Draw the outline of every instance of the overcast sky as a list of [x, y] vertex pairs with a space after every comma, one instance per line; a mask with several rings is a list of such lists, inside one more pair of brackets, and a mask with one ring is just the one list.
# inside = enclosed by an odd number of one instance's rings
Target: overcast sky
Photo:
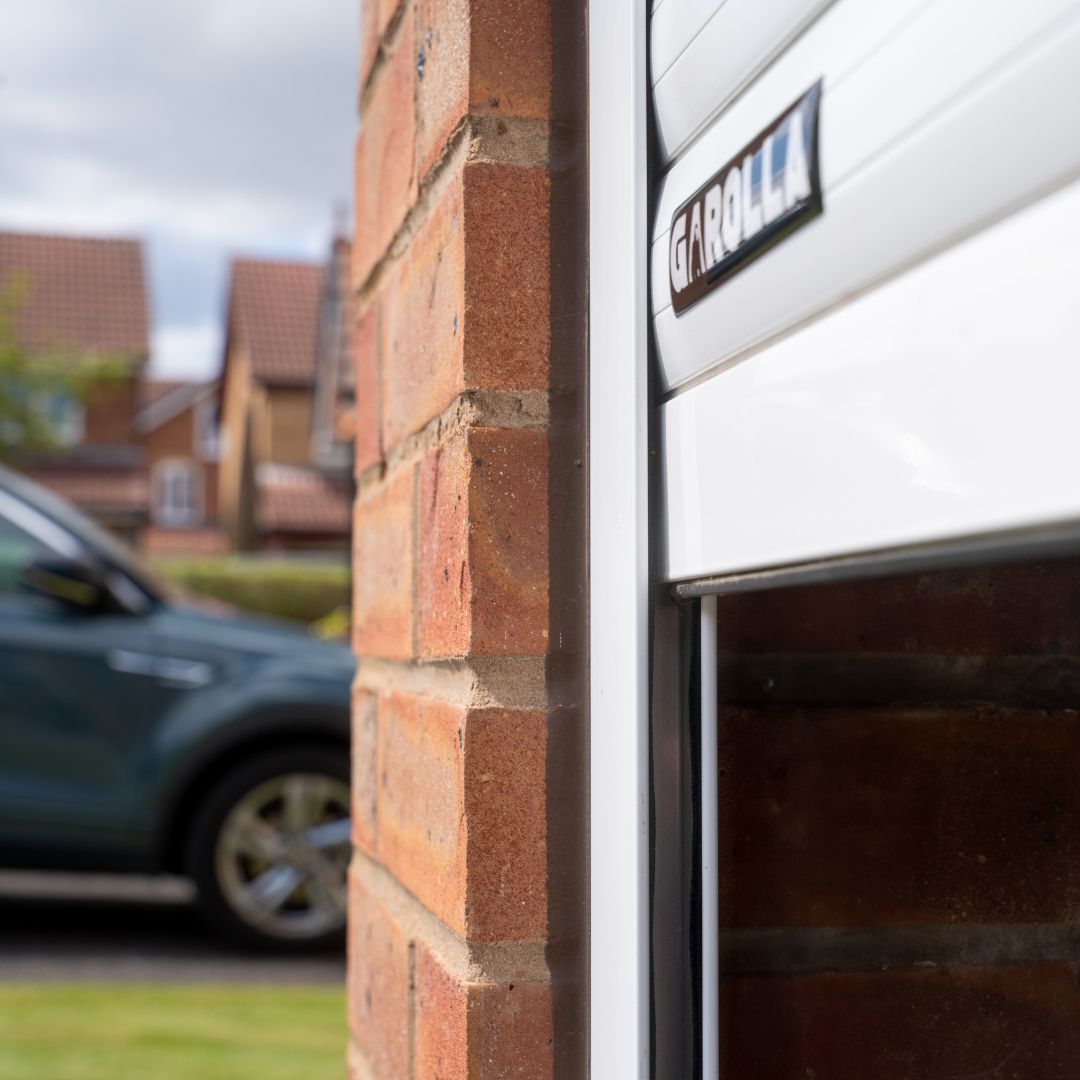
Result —
[[144, 237], [152, 299], [154, 367], [160, 373], [206, 375], [219, 368], [228, 257], [237, 254], [324, 259], [331, 238], [334, 206], [350, 198], [355, 109], [358, 0], [0, 0], [0, 229]]

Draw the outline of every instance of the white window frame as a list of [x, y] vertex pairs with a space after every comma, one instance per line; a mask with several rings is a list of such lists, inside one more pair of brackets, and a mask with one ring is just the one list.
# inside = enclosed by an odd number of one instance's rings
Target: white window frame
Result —
[[[197, 462], [186, 458], [171, 458], [162, 460], [155, 465], [153, 473], [153, 509], [155, 524], [167, 527], [191, 527], [199, 524], [203, 517], [204, 494], [203, 473]], [[171, 483], [180, 476], [188, 478], [191, 484], [192, 500], [190, 507], [170, 506], [168, 499]]]
[[649, 621], [647, 300], [648, 222], [646, 0], [592, 0], [589, 6], [590, 399], [589, 404], [590, 652], [590, 1075], [593, 1080], [647, 1080], [650, 1065], [648, 634]]

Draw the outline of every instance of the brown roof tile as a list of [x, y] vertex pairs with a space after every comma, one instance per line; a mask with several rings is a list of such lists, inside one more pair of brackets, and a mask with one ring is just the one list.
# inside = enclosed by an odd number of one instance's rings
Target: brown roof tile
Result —
[[310, 263], [239, 259], [234, 261], [232, 271], [231, 312], [234, 327], [247, 345], [251, 361], [253, 379], [274, 384], [309, 385], [314, 382], [318, 319], [324, 268]]
[[23, 346], [34, 351], [73, 349], [81, 353], [144, 358], [149, 354], [149, 322], [141, 243], [135, 240], [106, 239], [0, 232], [0, 290], [17, 277], [25, 280], [27, 290], [16, 317], [19, 339]]
[[256, 478], [258, 490], [258, 525], [263, 532], [293, 532], [348, 535], [351, 524], [352, 493], [347, 479], [323, 475], [317, 470], [300, 467], [265, 464], [259, 467]]
[[134, 511], [145, 510], [148, 504], [148, 486], [144, 471], [81, 470], [48, 469], [28, 471], [28, 475], [34, 480], [83, 509], [98, 513], [111, 510]]

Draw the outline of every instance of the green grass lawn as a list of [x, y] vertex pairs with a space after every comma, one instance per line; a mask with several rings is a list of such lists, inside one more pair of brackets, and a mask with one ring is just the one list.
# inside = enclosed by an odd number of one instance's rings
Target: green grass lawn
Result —
[[42, 985], [0, 985], [0, 1076], [5, 1080], [253, 1080], [318, 1080], [343, 1077], [346, 1034], [343, 991], [336, 988], [97, 984], [72, 986]]

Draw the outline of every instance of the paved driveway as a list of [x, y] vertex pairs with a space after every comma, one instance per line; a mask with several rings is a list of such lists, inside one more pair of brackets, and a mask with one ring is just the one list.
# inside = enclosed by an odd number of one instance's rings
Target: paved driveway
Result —
[[262, 984], [344, 984], [344, 957], [334, 954], [297, 958], [282, 958], [249, 954], [230, 949], [205, 930], [191, 904], [191, 887], [181, 879], [148, 880], [106, 876], [52, 875], [0, 871], [0, 982], [200, 982]]

